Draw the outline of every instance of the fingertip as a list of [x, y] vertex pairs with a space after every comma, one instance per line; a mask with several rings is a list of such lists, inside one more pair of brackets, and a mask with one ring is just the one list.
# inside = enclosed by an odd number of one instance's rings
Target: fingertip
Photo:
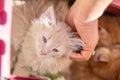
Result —
[[87, 61], [89, 60], [92, 55], [92, 52], [90, 51], [82, 51], [81, 53], [84, 60]]
[[82, 58], [82, 55], [79, 53], [72, 52], [70, 56], [72, 58], [77, 58], [75, 59]]

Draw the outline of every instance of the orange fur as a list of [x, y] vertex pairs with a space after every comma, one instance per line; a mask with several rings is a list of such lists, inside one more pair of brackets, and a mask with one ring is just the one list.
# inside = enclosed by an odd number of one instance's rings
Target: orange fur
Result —
[[114, 15], [116, 16], [110, 15], [104, 15], [100, 18], [99, 19], [99, 27], [104, 28], [99, 30], [100, 36], [99, 42], [98, 45], [100, 46], [107, 45], [105, 46], [110, 45], [120, 43], [120, 30], [119, 32], [120, 28], [120, 15]]
[[114, 46], [105, 47], [101, 47], [96, 50], [96, 54], [92, 57], [90, 61], [90, 65], [94, 73], [99, 76], [103, 78], [103, 79], [110, 80], [119, 80], [120, 72], [120, 45], [112, 45]]

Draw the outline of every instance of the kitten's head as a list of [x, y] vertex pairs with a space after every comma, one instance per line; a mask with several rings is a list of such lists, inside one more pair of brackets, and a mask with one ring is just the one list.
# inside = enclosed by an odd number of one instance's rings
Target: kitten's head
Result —
[[64, 22], [56, 21], [54, 12], [53, 7], [54, 6], [50, 7], [40, 16], [41, 17], [37, 19], [32, 22], [32, 26], [30, 30], [31, 31], [35, 42], [35, 46], [34, 46], [36, 50], [37, 55], [41, 57], [41, 56], [48, 57], [56, 57], [56, 58], [68, 55], [68, 53], [69, 53], [78, 49], [82, 47], [80, 46], [83, 46], [83, 42], [81, 41], [79, 37], [75, 36], [76, 34], [73, 32], [71, 32], [71, 28], [67, 26]]
[[117, 45], [118, 44], [110, 46], [105, 46], [99, 47], [96, 49], [96, 53], [95, 54], [92, 58], [94, 62], [99, 63], [108, 63], [112, 61], [113, 60], [114, 62], [114, 59], [119, 59], [120, 57], [120, 45], [119, 44]]
[[113, 46], [114, 45], [105, 47], [101, 47], [96, 50], [96, 54], [92, 57], [90, 61], [89, 60], [92, 69], [94, 73], [108, 80], [118, 80], [115, 78], [118, 78], [120, 74], [120, 45], [115, 45]]

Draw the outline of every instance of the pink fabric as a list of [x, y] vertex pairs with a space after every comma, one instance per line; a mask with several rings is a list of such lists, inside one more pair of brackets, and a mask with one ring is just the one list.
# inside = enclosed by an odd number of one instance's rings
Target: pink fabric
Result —
[[109, 6], [106, 11], [110, 12], [114, 14], [120, 14], [120, 0], [113, 0], [113, 1]]
[[4, 55], [5, 51], [5, 43], [1, 38], [0, 41], [0, 76], [1, 74], [2, 66], [1, 68], [2, 64], [2, 55]]
[[120, 10], [120, 0], [112, 0], [114, 1], [110, 4], [113, 4], [117, 6], [117, 8], [119, 8]]
[[6, 19], [7, 17], [6, 12], [4, 8], [4, 0], [0, 0], [0, 24], [5, 24], [6, 23]]
[[1, 54], [4, 54], [0, 57], [1, 61], [0, 65], [1, 63], [0, 67], [1, 65], [1, 71], [0, 69], [1, 75], [0, 76], [7, 77], [11, 76], [10, 75], [10, 42], [11, 38], [10, 40], [11, 36], [10, 38], [11, 30], [11, 21], [12, 7], [12, 0], [0, 0], [0, 40], [3, 40], [5, 43], [5, 47], [2, 45], [2, 53], [4, 50], [5, 49], [5, 52]]
[[36, 78], [24, 77], [19, 76], [11, 75], [9, 79], [10, 80], [15, 80], [13, 79], [18, 80], [46, 80], [44, 79], [38, 78], [40, 79]]

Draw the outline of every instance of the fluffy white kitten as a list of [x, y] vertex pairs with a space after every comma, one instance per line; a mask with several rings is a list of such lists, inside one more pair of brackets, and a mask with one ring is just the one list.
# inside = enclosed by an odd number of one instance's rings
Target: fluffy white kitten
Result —
[[21, 76], [38, 75], [52, 74], [56, 74], [60, 72], [64, 72], [64, 71], [68, 70], [69, 67], [72, 62], [69, 58], [69, 53], [73, 52], [71, 51], [76, 51], [81, 48], [84, 44], [81, 40], [80, 37], [77, 36], [75, 32], [72, 31], [70, 27], [66, 25], [63, 21], [60, 21], [56, 20], [54, 12], [53, 6], [51, 6], [47, 8], [47, 9], [39, 18], [35, 19], [31, 22], [31, 25], [23, 40], [23, 42], [21, 46], [21, 51], [18, 57], [18, 59], [14, 72], [14, 74]]

